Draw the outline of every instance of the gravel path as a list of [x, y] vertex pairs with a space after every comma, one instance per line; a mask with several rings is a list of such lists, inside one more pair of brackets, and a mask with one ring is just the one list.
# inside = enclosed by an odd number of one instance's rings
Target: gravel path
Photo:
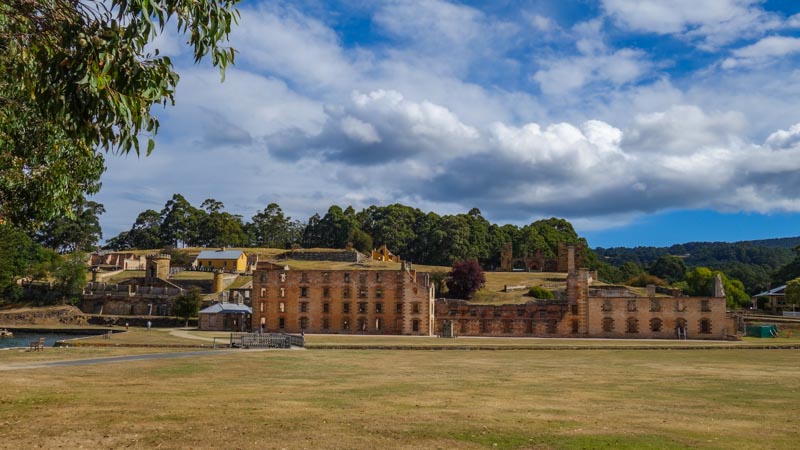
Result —
[[160, 353], [111, 357], [56, 361], [35, 362], [27, 363], [15, 363], [0, 365], [0, 371], [35, 369], [57, 367], [65, 367], [100, 364], [127, 362], [146, 360], [154, 360], [187, 357], [194, 357], [225, 354], [238, 353], [245, 351], [260, 351], [258, 350], [217, 350], [182, 352]]

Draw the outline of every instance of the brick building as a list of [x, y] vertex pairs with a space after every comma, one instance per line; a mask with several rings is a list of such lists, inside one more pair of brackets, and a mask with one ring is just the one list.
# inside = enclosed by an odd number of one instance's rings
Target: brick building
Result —
[[391, 270], [365, 267], [342, 269], [293, 269], [290, 262], [286, 265], [259, 261], [253, 276], [253, 293], [251, 297], [253, 306], [252, 328], [270, 332], [368, 334], [431, 335], [433, 330], [433, 304], [434, 292], [427, 273], [418, 273], [407, 264], [402, 264], [400, 270]]
[[462, 300], [438, 299], [435, 306], [436, 332], [440, 334], [446, 321], [451, 321], [455, 334], [467, 336], [530, 336], [553, 337], [628, 338], [653, 338], [724, 339], [736, 333], [736, 327], [726, 314], [726, 304], [721, 279], [715, 279], [714, 295], [709, 297], [684, 297], [670, 291], [657, 292], [655, 286], [648, 287], [645, 294], [624, 286], [592, 286], [592, 273], [586, 269], [575, 269], [571, 247], [568, 258], [568, 271], [566, 291], [557, 300], [533, 300], [524, 304], [488, 305], [475, 305]]
[[462, 300], [438, 299], [435, 306], [436, 332], [441, 333], [444, 321], [452, 321], [455, 334], [467, 336], [528, 336], [551, 337], [653, 338], [725, 339], [730, 334], [736, 334], [733, 324], [726, 316], [725, 297], [687, 297], [658, 294], [652, 286], [645, 297], [623, 286], [612, 289], [590, 288], [591, 278], [588, 270], [581, 269], [568, 276], [568, 284], [565, 298], [557, 300], [533, 300], [524, 304], [488, 305], [474, 305]]

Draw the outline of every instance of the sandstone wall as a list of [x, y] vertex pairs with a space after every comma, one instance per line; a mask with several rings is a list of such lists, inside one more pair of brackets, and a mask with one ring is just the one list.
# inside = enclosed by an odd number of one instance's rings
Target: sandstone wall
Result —
[[345, 333], [430, 335], [433, 323], [433, 293], [426, 274], [416, 274], [403, 270], [291, 270], [256, 268], [253, 279], [253, 317], [252, 328], [256, 330], [263, 325], [264, 331], [298, 333], [302, 330], [311, 333]]

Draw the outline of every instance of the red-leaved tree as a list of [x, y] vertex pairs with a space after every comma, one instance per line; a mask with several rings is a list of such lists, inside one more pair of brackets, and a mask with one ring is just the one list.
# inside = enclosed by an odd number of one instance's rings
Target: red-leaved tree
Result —
[[451, 297], [456, 298], [469, 299], [480, 289], [485, 285], [485, 277], [483, 269], [477, 260], [467, 260], [454, 263], [446, 281], [447, 286]]

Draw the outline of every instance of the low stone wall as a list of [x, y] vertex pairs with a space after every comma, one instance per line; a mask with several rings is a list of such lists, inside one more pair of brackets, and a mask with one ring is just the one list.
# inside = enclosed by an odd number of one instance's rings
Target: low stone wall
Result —
[[[146, 327], [148, 321], [151, 322], [152, 327], [159, 328], [169, 328], [184, 327], [186, 324], [185, 320], [177, 317], [151, 316], [107, 316], [91, 315], [87, 317], [88, 323], [92, 325], [109, 326], [124, 326], [127, 322], [129, 326], [140, 327]], [[197, 327], [197, 319], [189, 319], [189, 327]]]
[[277, 259], [290, 259], [308, 261], [323, 261], [346, 262], [362, 262], [369, 258], [355, 250], [328, 251], [324, 252], [320, 251], [314, 251], [294, 250], [283, 253], [277, 256]]
[[3, 311], [0, 311], [0, 325], [53, 325], [57, 324], [82, 325], [87, 323], [87, 318], [79, 309], [73, 306], [56, 306], [54, 307], [30, 308], [21, 308]]

